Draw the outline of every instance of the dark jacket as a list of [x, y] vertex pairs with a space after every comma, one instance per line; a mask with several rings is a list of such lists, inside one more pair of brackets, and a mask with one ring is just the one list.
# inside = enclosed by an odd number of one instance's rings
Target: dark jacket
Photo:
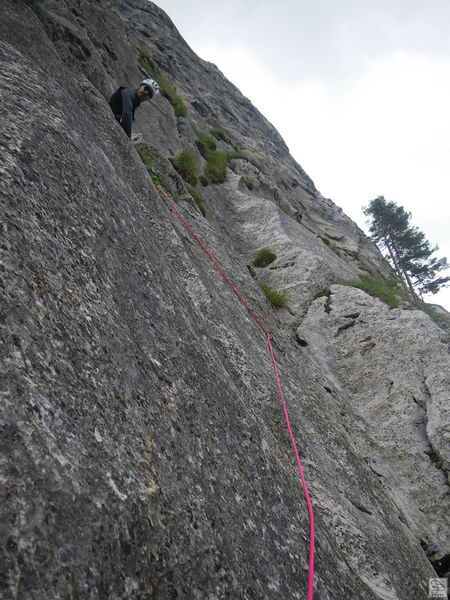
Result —
[[121, 125], [128, 137], [131, 138], [132, 124], [134, 120], [134, 114], [141, 102], [134, 90], [130, 88], [120, 87], [111, 97], [109, 101], [110, 106], [116, 119]]

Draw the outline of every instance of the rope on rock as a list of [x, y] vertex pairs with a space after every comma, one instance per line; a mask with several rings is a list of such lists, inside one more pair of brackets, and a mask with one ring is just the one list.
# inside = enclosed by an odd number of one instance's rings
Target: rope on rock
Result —
[[278, 388], [283, 408], [286, 423], [289, 435], [294, 452], [306, 502], [308, 510], [309, 520], [309, 548], [308, 577], [307, 600], [312, 600], [313, 596], [314, 560], [314, 537], [315, 535], [313, 510], [306, 484], [298, 452], [292, 432], [287, 409], [281, 387], [277, 366], [275, 359], [269, 334], [255, 315], [251, 309], [238, 292], [234, 286], [204, 245], [190, 227], [170, 199], [158, 185], [155, 185], [156, 189], [160, 192], [167, 202], [186, 228], [220, 273], [254, 320], [264, 333], [267, 339], [268, 345], [274, 368]]

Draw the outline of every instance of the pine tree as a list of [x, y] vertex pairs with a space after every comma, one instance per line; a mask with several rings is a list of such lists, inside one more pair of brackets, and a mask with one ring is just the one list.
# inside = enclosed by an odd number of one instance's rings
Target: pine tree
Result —
[[446, 257], [439, 259], [431, 256], [438, 250], [438, 246], [431, 246], [419, 229], [410, 225], [411, 213], [406, 212], [404, 208], [391, 201], [387, 202], [383, 196], [380, 196], [370, 202], [369, 206], [363, 208], [363, 213], [370, 218], [368, 222], [371, 238], [383, 249], [387, 250], [387, 257], [395, 269], [405, 292], [415, 304], [419, 304], [418, 294], [421, 296], [428, 293], [434, 294], [438, 292], [440, 288], [447, 285], [450, 277], [436, 277], [439, 272], [449, 268]]

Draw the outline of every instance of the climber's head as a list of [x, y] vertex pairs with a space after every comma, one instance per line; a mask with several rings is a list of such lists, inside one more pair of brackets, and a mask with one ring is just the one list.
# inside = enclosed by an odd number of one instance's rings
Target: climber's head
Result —
[[145, 101], [155, 96], [159, 93], [159, 86], [157, 82], [152, 79], [146, 79], [142, 81], [137, 89], [136, 93], [141, 101]]

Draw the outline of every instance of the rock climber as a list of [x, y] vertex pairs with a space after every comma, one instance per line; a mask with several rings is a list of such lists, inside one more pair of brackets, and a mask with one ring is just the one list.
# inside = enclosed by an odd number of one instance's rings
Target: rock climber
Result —
[[301, 224], [303, 215], [300, 211], [296, 211], [294, 214], [294, 217], [295, 215], [297, 221]]
[[159, 93], [159, 86], [157, 82], [152, 79], [144, 79], [135, 90], [131, 88], [123, 87], [119, 87], [117, 91], [112, 95], [109, 101], [110, 106], [116, 119], [120, 124], [129, 138], [131, 138], [131, 133], [135, 110], [139, 107], [141, 103], [151, 99]]

